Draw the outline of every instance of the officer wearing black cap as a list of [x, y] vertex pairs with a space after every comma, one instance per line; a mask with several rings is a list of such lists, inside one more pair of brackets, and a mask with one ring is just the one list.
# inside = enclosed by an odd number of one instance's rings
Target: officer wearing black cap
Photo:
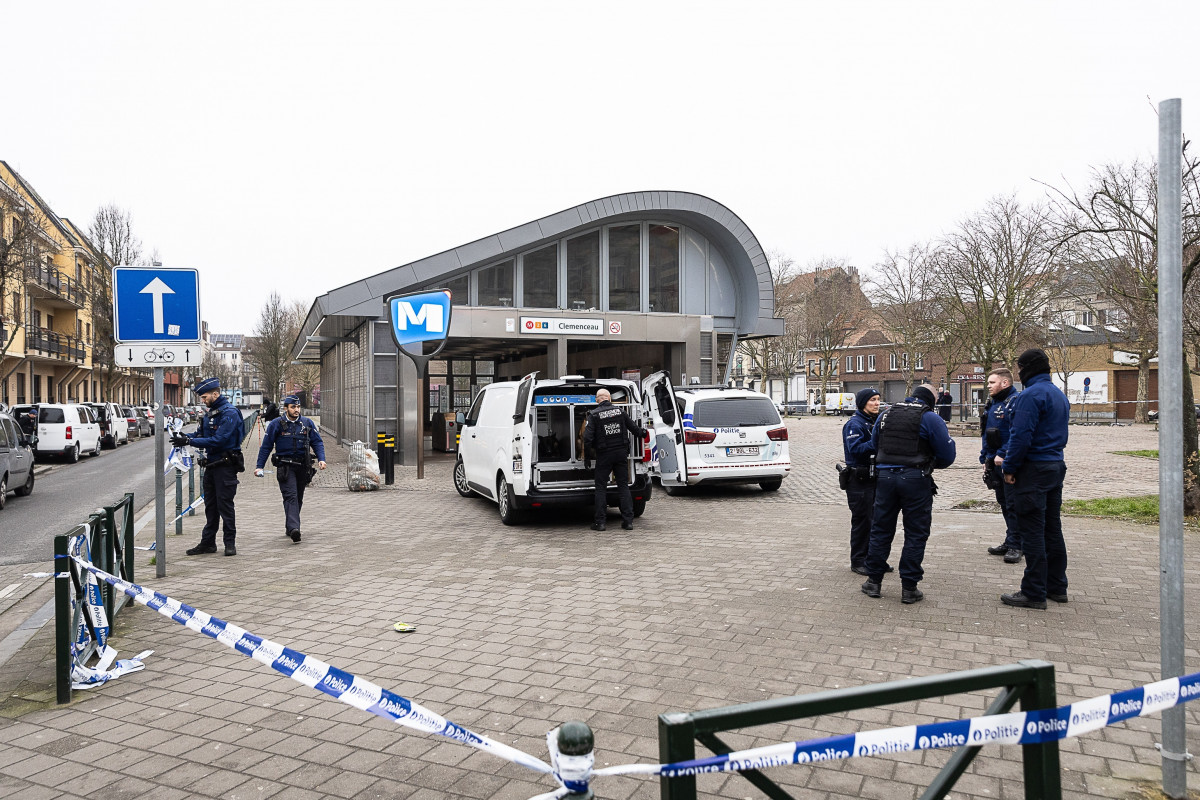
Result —
[[241, 414], [220, 391], [219, 380], [215, 377], [199, 381], [192, 390], [209, 409], [201, 418], [198, 429], [194, 435], [179, 433], [172, 435], [172, 444], [179, 447], [189, 445], [206, 450], [203, 486], [206, 521], [199, 545], [185, 551], [188, 556], [216, 552], [215, 538], [218, 527], [223, 524], [224, 555], [236, 556], [236, 530], [234, 501], [239, 481], [237, 475], [245, 469], [240, 445], [245, 437], [244, 423]]
[[268, 426], [257, 456], [255, 475], [262, 478], [266, 461], [273, 448], [272, 460], [282, 496], [285, 513], [285, 533], [296, 543], [301, 542], [301, 528], [300, 517], [305, 489], [313, 476], [312, 459], [314, 450], [320, 470], [326, 469], [324, 445], [313, 420], [301, 415], [300, 402], [296, 395], [288, 395], [283, 398], [284, 414], [273, 419]]
[[904, 543], [899, 564], [899, 571], [902, 583], [901, 603], [910, 604], [922, 601], [924, 595], [916, 586], [923, 577], [922, 562], [931, 524], [932, 499], [936, 489], [932, 477], [933, 470], [950, 466], [956, 458], [956, 448], [943, 419], [935, 411], [935, 392], [927, 383], [916, 388], [905, 402], [894, 405], [881, 415], [873, 431], [877, 474], [876, 499], [866, 566], [868, 577], [861, 587], [864, 593], [873, 598], [881, 597], [881, 584], [900, 512], [903, 511]]
[[609, 475], [614, 474], [618, 490], [623, 529], [632, 530], [634, 520], [632, 497], [629, 486], [628, 467], [628, 457], [629, 453], [627, 431], [643, 438], [647, 432], [630, 419], [624, 410], [612, 404], [609, 389], [599, 389], [596, 394], [597, 406], [587, 413], [583, 438], [585, 453], [590, 449], [595, 453], [596, 465], [594, 474], [595, 488], [595, 514], [592, 530], [605, 531], [607, 511], [607, 488]]
[[986, 548], [989, 554], [1003, 556], [1006, 564], [1017, 564], [1022, 558], [1021, 544], [1015, 521], [1015, 514], [1012, 509], [1013, 493], [1008, 491], [1000, 470], [1009, 434], [1012, 404], [1019, 392], [1013, 386], [1011, 370], [1000, 366], [989, 373], [987, 384], [990, 397], [982, 421], [982, 444], [979, 462], [984, 465], [984, 483], [993, 490], [1002, 513], [1006, 530], [1005, 540], [999, 545]]
[[1007, 491], [1013, 492], [1013, 507], [1026, 565], [1019, 592], [1000, 595], [1004, 605], [1045, 610], [1047, 598], [1059, 603], [1067, 603], [1067, 554], [1060, 516], [1063, 483], [1066, 471], [1064, 452], [1068, 439], [1070, 404], [1065, 395], [1051, 380], [1049, 360], [1044, 351], [1033, 347], [1018, 357], [1018, 374], [1024, 390], [1012, 402], [1009, 436], [1001, 467]]
[[845, 465], [840, 482], [847, 494], [847, 500], [851, 515], [850, 552], [851, 571], [866, 576], [866, 562], [876, 494], [875, 449], [872, 440], [872, 431], [879, 415], [880, 395], [874, 388], [864, 388], [855, 393], [857, 412], [844, 424], [842, 433]]

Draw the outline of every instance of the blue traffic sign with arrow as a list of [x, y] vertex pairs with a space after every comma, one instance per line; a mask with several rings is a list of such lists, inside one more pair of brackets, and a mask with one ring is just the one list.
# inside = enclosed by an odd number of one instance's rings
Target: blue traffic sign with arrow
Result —
[[193, 269], [172, 269], [160, 267], [121, 267], [113, 269], [114, 338], [119, 343], [167, 343], [200, 342], [200, 321], [198, 271]]

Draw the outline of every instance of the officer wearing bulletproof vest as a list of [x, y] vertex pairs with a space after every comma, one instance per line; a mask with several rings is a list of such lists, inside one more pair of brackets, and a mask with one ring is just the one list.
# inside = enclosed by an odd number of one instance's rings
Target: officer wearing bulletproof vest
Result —
[[236, 556], [236, 530], [234, 501], [238, 484], [238, 473], [244, 471], [244, 462], [240, 445], [245, 437], [244, 424], [240, 411], [221, 393], [218, 379], [214, 377], [198, 382], [192, 390], [209, 409], [201, 418], [198, 430], [191, 436], [180, 433], [172, 435], [172, 444], [178, 447], [188, 445], [205, 450], [203, 488], [206, 522], [198, 545], [186, 551], [187, 556], [216, 552], [215, 538], [218, 527], [223, 523], [224, 556]]
[[1012, 491], [1016, 524], [1025, 558], [1025, 569], [1019, 592], [1000, 595], [1005, 605], [1045, 610], [1047, 599], [1060, 603], [1067, 603], [1067, 554], [1060, 516], [1063, 483], [1066, 471], [1064, 451], [1067, 444], [1070, 404], [1065, 395], [1051, 380], [1049, 360], [1044, 351], [1033, 347], [1018, 357], [1018, 372], [1023, 388], [1012, 403], [1009, 436], [1001, 467], [1007, 491]]
[[868, 576], [861, 590], [873, 599], [881, 596], [881, 584], [896, 529], [897, 517], [903, 512], [904, 542], [899, 565], [902, 588], [901, 601], [905, 604], [920, 602], [925, 595], [916, 587], [923, 577], [922, 564], [926, 543], [930, 533], [932, 502], [936, 489], [932, 476], [933, 470], [949, 467], [956, 458], [956, 448], [943, 419], [935, 411], [935, 394], [932, 386], [926, 384], [916, 388], [904, 403], [894, 405], [880, 416], [873, 431], [877, 475], [876, 498], [866, 566]]
[[1002, 367], [991, 371], [987, 383], [990, 397], [982, 422], [982, 445], [979, 462], [984, 465], [983, 482], [994, 492], [1002, 513], [1006, 529], [1005, 539], [1000, 545], [986, 548], [989, 554], [1003, 556], [1005, 563], [1016, 564], [1022, 559], [1022, 550], [1012, 507], [1013, 493], [1007, 490], [1000, 471], [1009, 433], [1012, 402], [1019, 393], [1012, 384], [1012, 371]]
[[[844, 424], [842, 432], [845, 468], [840, 470], [839, 481], [846, 494], [851, 516], [850, 551], [851, 571], [866, 576], [866, 562], [876, 494], [875, 449], [872, 440], [872, 431], [879, 415], [880, 395], [874, 388], [864, 388], [855, 393], [857, 412]], [[889, 573], [892, 568], [888, 567], [884, 570]]]
[[609, 475], [614, 473], [618, 490], [623, 530], [633, 529], [633, 503], [629, 486], [628, 463], [628, 432], [643, 438], [647, 432], [630, 419], [624, 410], [612, 404], [610, 391], [601, 388], [596, 394], [598, 405], [587, 413], [584, 431], [585, 465], [588, 451], [595, 452], [596, 464], [594, 475], [595, 487], [595, 514], [592, 530], [604, 531], [607, 513], [607, 487]]
[[273, 419], [268, 426], [257, 456], [255, 475], [262, 478], [267, 457], [271, 456], [282, 497], [285, 513], [285, 534], [298, 544], [302, 538], [300, 517], [305, 489], [315, 474], [312, 464], [313, 450], [316, 455], [319, 469], [324, 470], [326, 466], [323, 442], [312, 419], [301, 416], [300, 402], [297, 396], [289, 395], [283, 398], [284, 414]]

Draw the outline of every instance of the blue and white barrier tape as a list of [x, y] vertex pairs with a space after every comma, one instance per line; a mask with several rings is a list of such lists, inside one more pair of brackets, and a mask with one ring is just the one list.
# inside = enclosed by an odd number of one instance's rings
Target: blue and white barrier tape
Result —
[[656, 775], [668, 778], [761, 769], [792, 764], [809, 764], [843, 759], [965, 746], [1040, 744], [1078, 736], [1136, 717], [1147, 716], [1200, 697], [1200, 673], [1173, 678], [1057, 708], [977, 717], [964, 720], [906, 726], [772, 745], [670, 764], [628, 764], [593, 770], [593, 756], [567, 757], [558, 754], [553, 731], [546, 738], [553, 766], [527, 753], [465, 729], [415, 702], [298, 651], [279, 645], [163, 595], [123, 580], [72, 554], [72, 559], [92, 576], [104, 580], [136, 601], [299, 682], [357, 708], [417, 730], [443, 736], [555, 778], [561, 787], [532, 800], [552, 800], [586, 788], [592, 779], [612, 775]]
[[79, 566], [140, 603], [188, 628], [205, 635], [303, 684], [359, 709], [396, 722], [400, 725], [443, 736], [544, 774], [553, 774], [553, 767], [538, 758], [469, 730], [408, 699], [310, 656], [254, 635], [245, 630], [161, 594], [123, 580], [97, 568], [88, 561], [72, 556]]

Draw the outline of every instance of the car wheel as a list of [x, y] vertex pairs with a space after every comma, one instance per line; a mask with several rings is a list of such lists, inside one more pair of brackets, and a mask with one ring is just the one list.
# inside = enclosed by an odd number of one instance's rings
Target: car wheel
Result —
[[503, 524], [507, 526], [517, 524], [519, 515], [514, 506], [513, 499], [513, 493], [511, 487], [503, 476], [498, 479], [497, 488], [497, 499], [500, 517]]
[[633, 500], [633, 513], [635, 517], [641, 517], [646, 509], [647, 501], [643, 499], [644, 500]]
[[3, 510], [7, 503], [8, 481], [8, 476], [6, 475], [0, 477], [0, 510]]
[[69, 463], [77, 463], [80, 458], [80, 447], [77, 442], [67, 453], [67, 459]]
[[18, 496], [30, 496], [33, 490], [35, 478], [32, 466], [31, 464], [27, 478], [23, 486], [16, 489], [15, 492]]
[[782, 483], [782, 479], [772, 479], [774, 480], [761, 481], [759, 484], [763, 491], [768, 492], [773, 492], [778, 491]]
[[98, 439], [94, 450], [90, 455], [94, 458], [100, 456], [102, 451], [102, 441]]
[[470, 497], [474, 494], [467, 482], [465, 474], [465, 467], [460, 457], [456, 462], [453, 473], [453, 481], [456, 491], [463, 497]]

